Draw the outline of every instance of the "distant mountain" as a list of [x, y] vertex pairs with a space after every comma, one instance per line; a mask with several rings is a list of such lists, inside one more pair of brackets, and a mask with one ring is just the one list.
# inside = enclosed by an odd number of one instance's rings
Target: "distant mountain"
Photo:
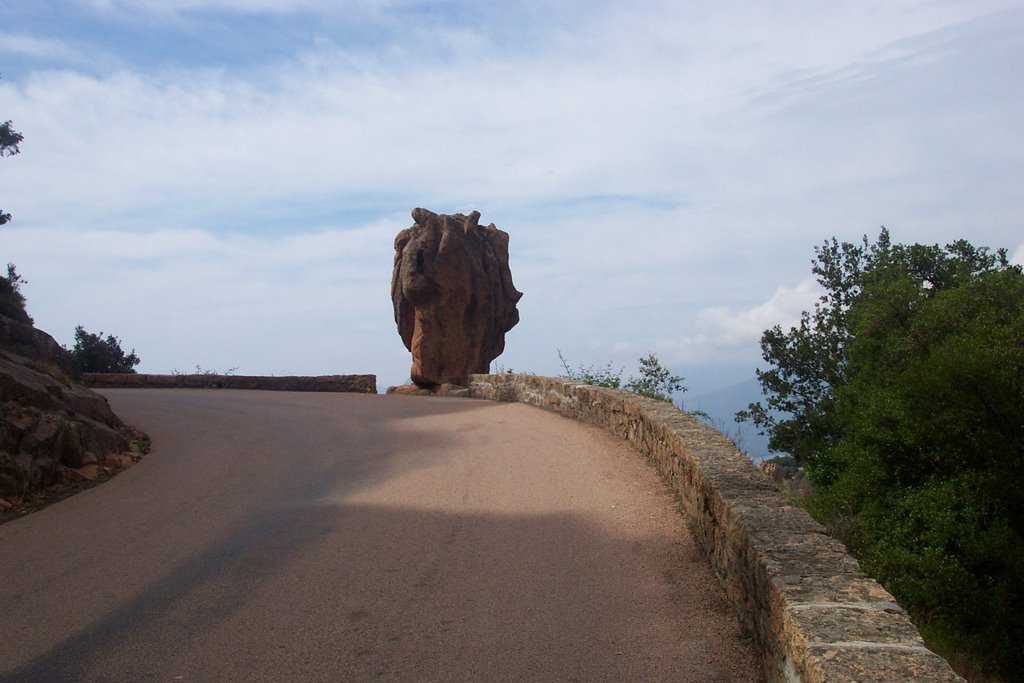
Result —
[[756, 427], [751, 422], [737, 423], [734, 418], [737, 411], [746, 409], [749, 404], [763, 399], [760, 383], [754, 378], [711, 392], [692, 395], [682, 394], [683, 409], [690, 411], [704, 411], [709, 415], [713, 426], [735, 441], [740, 450], [746, 452], [753, 462], [758, 463], [774, 455], [768, 449], [768, 436], [759, 435]]

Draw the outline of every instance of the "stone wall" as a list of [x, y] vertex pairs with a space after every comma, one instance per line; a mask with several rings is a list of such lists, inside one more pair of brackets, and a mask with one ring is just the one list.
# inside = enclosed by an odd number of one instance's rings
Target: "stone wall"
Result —
[[788, 502], [736, 446], [713, 428], [668, 404], [619, 390], [603, 389], [568, 380], [525, 375], [471, 375], [469, 393], [474, 398], [528, 403], [598, 426], [626, 439], [655, 466], [679, 496], [694, 531], [746, 629], [755, 640], [769, 681], [837, 682], [842, 681], [962, 681], [942, 658], [927, 649], [906, 613], [879, 584], [862, 573], [857, 562], [803, 510]]
[[316, 392], [377, 393], [376, 375], [284, 376], [279, 377], [202, 374], [157, 375], [126, 373], [88, 373], [83, 376], [83, 382], [91, 388], [216, 388]]

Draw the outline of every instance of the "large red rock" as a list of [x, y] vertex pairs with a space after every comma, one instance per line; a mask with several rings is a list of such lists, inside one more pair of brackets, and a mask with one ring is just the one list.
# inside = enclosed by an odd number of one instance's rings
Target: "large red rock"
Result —
[[61, 368], [72, 366], [65, 350], [47, 334], [21, 322], [0, 316], [0, 408], [4, 417], [0, 422], [0, 499], [12, 504], [23, 500], [27, 494], [67, 481], [75, 475], [93, 479], [98, 474], [100, 461], [111, 455], [124, 455], [116, 461], [125, 466], [140, 457], [138, 441], [143, 436], [123, 424], [111, 410], [106, 398], [79, 384]]
[[433, 388], [443, 384], [465, 384], [468, 374], [488, 373], [490, 363], [504, 351], [505, 335], [520, 320], [516, 305], [522, 294], [514, 288], [508, 262], [508, 235], [491, 224], [485, 227], [478, 225], [480, 213], [444, 215], [417, 208], [411, 211], [415, 224], [396, 236], [392, 291], [395, 319], [404, 344], [412, 353], [411, 380], [420, 387]]

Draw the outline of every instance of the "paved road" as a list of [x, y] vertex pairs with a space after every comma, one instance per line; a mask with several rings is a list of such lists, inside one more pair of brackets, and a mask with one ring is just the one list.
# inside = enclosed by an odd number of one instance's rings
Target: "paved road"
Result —
[[633, 450], [600, 431], [524, 405], [415, 397], [192, 390], [107, 390], [116, 413], [150, 434], [156, 447], [141, 463], [102, 486], [0, 527], [0, 681], [745, 681], [758, 679], [751, 651], [739, 637], [734, 618], [666, 490]]

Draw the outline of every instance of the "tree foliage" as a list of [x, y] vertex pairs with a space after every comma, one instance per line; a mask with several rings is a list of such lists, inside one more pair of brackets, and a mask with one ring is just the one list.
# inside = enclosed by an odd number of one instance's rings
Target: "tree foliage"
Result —
[[1024, 419], [1024, 272], [1008, 263], [1005, 250], [993, 252], [962, 240], [946, 246], [893, 245], [884, 229], [875, 243], [840, 244], [834, 239], [817, 250], [814, 271], [825, 291], [813, 312], [805, 312], [798, 326], [784, 333], [778, 326], [763, 333], [762, 352], [772, 369], [759, 373], [767, 404], [753, 404], [745, 415], [769, 431], [771, 448], [791, 453], [805, 467], [816, 487], [807, 508], [848, 545], [867, 571], [884, 583], [914, 616], [930, 644], [965, 666], [1010, 678], [1024, 668], [1024, 618]]
[[[6, 277], [0, 276], [0, 314], [31, 325], [32, 321], [25, 308], [25, 299], [19, 288], [26, 282], [17, 275], [13, 264], [8, 264]], [[19, 146], [23, 139], [23, 135], [12, 128], [12, 122], [8, 120], [0, 124], [0, 158], [14, 156], [20, 152]], [[11, 214], [0, 210], [0, 226], [10, 222]]]
[[28, 282], [17, 273], [14, 263], [8, 263], [7, 268], [7, 277], [0, 276], [0, 314], [29, 325], [34, 322], [27, 312], [25, 298], [21, 291], [21, 286]]
[[140, 359], [136, 355], [134, 349], [126, 355], [121, 348], [119, 339], [109, 334], [104, 339], [102, 331], [98, 334], [89, 333], [81, 326], [77, 326], [75, 332], [75, 344], [71, 352], [73, 358], [79, 371], [83, 373], [135, 373], [134, 367], [140, 363]]
[[622, 381], [622, 368], [616, 372], [610, 362], [605, 367], [597, 367], [583, 364], [574, 370], [559, 350], [558, 355], [565, 371], [565, 377], [588, 384], [608, 388], [621, 388], [653, 399], [671, 402], [674, 394], [687, 391], [683, 377], [672, 375], [670, 370], [662, 366], [660, 361], [654, 353], [640, 359], [638, 367], [639, 376], [630, 378], [623, 386]]
[[671, 402], [674, 393], [686, 391], [683, 377], [672, 375], [669, 369], [663, 367], [655, 354], [651, 353], [647, 356], [639, 359], [639, 377], [633, 377], [625, 385], [625, 389], [653, 399]]
[[565, 371], [564, 377], [591, 385], [607, 388], [620, 388], [622, 381], [621, 377], [624, 368], [615, 371], [611, 362], [600, 368], [590, 365], [581, 365], [574, 370], [559, 349], [558, 355]]
[[13, 129], [12, 121], [8, 120], [0, 125], [0, 156], [7, 157], [20, 153], [19, 145], [23, 140], [23, 135], [17, 131]]
[[[9, 120], [0, 124], [0, 157], [8, 157], [16, 155], [20, 152], [20, 144], [23, 140], [23, 135], [12, 128], [12, 122]], [[12, 219], [10, 214], [0, 210], [0, 226], [7, 223]]]

